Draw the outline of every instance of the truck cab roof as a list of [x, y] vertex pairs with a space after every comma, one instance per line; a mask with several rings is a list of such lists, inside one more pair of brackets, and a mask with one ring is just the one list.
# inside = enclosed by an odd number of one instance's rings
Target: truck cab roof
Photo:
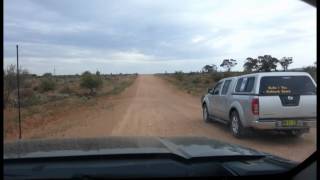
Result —
[[236, 77], [240, 78], [238, 77], [254, 76], [262, 77], [263, 76], [291, 76], [295, 75], [293, 76], [305, 75], [309, 76], [310, 75], [306, 72], [258, 72], [254, 73], [244, 75], [238, 76]]
[[258, 77], [269, 76], [298, 76], [305, 75], [311, 77], [307, 72], [254, 72], [256, 73], [252, 73], [238, 76], [229, 77], [221, 79], [220, 81], [228, 80], [232, 79], [236, 79], [244, 77], [250, 77], [254, 76], [260, 78]]

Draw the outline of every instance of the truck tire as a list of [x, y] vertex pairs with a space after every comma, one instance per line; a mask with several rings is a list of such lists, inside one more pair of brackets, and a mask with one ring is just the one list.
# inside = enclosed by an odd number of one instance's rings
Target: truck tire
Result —
[[206, 123], [210, 122], [210, 120], [208, 110], [206, 104], [204, 104], [202, 110], [203, 108], [203, 119]]
[[230, 128], [233, 135], [234, 136], [237, 138], [241, 138], [245, 136], [246, 134], [246, 130], [242, 125], [240, 120], [239, 115], [237, 111], [232, 111], [230, 118]]
[[286, 133], [289, 137], [298, 138], [302, 136], [303, 132], [304, 131], [298, 130], [289, 130], [291, 131], [287, 131]]

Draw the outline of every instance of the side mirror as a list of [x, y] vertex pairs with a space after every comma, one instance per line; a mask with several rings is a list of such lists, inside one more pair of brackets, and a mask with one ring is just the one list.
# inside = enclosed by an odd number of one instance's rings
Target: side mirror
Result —
[[212, 88], [208, 88], [207, 91], [207, 92], [211, 94]]

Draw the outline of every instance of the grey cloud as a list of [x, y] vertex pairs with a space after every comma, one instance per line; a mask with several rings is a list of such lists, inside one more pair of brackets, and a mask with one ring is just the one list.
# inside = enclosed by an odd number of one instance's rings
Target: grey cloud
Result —
[[[272, 47], [283, 46], [291, 47], [294, 43], [298, 44], [315, 35], [313, 29], [303, 33], [301, 28], [295, 28], [289, 25], [297, 17], [299, 22], [311, 14], [307, 13], [308, 8], [298, 3], [280, 12], [273, 12], [274, 16], [269, 15], [266, 17], [244, 16], [245, 20], [232, 23], [232, 17], [242, 16], [242, 14], [236, 14], [227, 8], [236, 2], [230, 1], [226, 2], [220, 1], [180, 1], [149, 1], [145, 0], [137, 1], [114, 1], [96, 0], [92, 1], [76, 0], [61, 1], [51, 0], [27, 0], [23, 1], [5, 0], [4, 26], [4, 56], [12, 59], [15, 55], [14, 47], [17, 42], [23, 47], [23, 55], [28, 59], [43, 59], [43, 61], [55, 59], [60, 59], [58, 63], [66, 62], [71, 63], [76, 62], [85, 63], [85, 58], [96, 66], [105, 59], [115, 59], [113, 53], [129, 53], [134, 50], [146, 57], [154, 57], [147, 60], [151, 63], [157, 61], [164, 62], [159, 69], [167, 67], [166, 62], [180, 61], [197, 63], [206, 62], [210, 59], [214, 62], [223, 57], [232, 56], [241, 57], [250, 55], [254, 49], [263, 49]], [[247, 30], [254, 30], [253, 35], [257, 38], [244, 37], [242, 38], [236, 35]], [[281, 35], [264, 34], [270, 30], [279, 30], [287, 32]], [[192, 43], [192, 39], [198, 36], [204, 37], [202, 41], [197, 43]], [[300, 9], [298, 14], [292, 16], [288, 14]], [[244, 49], [239, 52], [232, 52], [237, 47]], [[244, 48], [241, 41], [248, 41]], [[232, 41], [232, 36], [241, 39]], [[181, 64], [171, 63], [175, 66], [181, 66]], [[239, 4], [240, 10], [246, 9]], [[288, 49], [287, 53], [291, 53], [293, 49]], [[140, 56], [131, 56], [135, 59]], [[75, 68], [69, 65], [69, 69]], [[225, 17], [229, 20], [224, 22]]]

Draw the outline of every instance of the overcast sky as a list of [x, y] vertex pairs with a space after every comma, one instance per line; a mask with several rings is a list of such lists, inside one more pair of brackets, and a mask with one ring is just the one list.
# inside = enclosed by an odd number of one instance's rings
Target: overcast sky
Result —
[[285, 56], [293, 57], [291, 68], [300, 67], [313, 64], [316, 60], [316, 8], [297, 0], [261, 0], [249, 1], [195, 0], [191, 1], [183, 0], [116, 0], [112, 1], [104, 0], [68, 0], [64, 1], [50, 0], [4, 0], [4, 65], [15, 64], [15, 45], [19, 43], [20, 64], [32, 73], [42, 74], [46, 72], [53, 72], [54, 66], [57, 74], [79, 74], [86, 70], [94, 71], [98, 70], [103, 73], [147, 73], [172, 72], [176, 70], [181, 70], [185, 72], [201, 70], [204, 65], [209, 64], [220, 65], [223, 59], [228, 58], [236, 59], [239, 63], [233, 70], [241, 70], [246, 58], [269, 54], [277, 58]]

